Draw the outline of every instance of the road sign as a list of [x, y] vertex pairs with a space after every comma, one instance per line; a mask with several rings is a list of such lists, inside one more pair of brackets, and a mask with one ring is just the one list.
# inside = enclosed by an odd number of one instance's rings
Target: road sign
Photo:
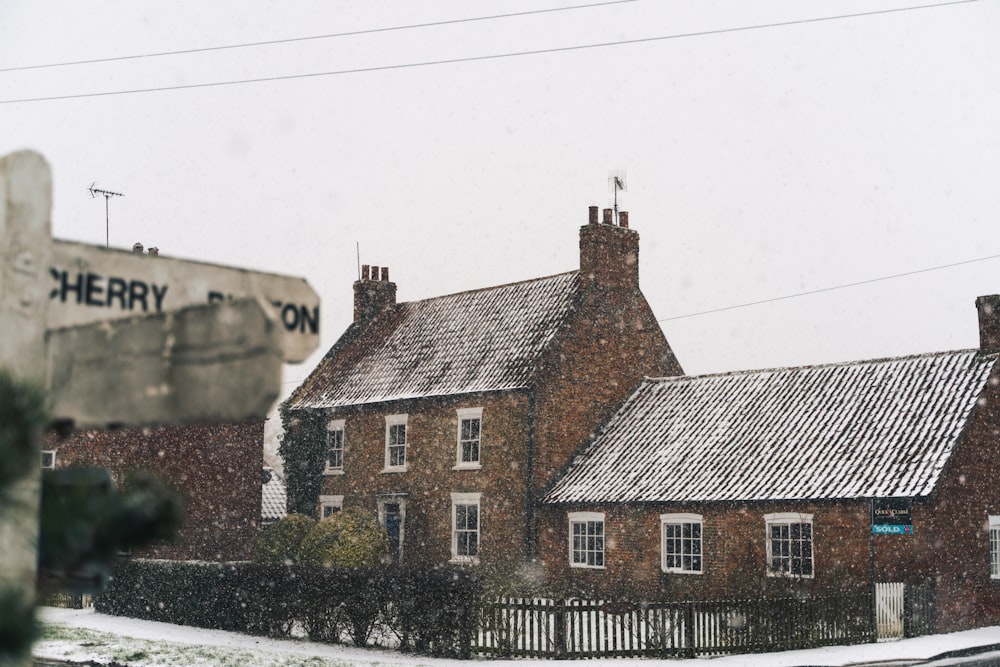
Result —
[[48, 327], [56, 328], [104, 321], [111, 318], [162, 313], [193, 305], [224, 302], [246, 297], [261, 297], [279, 325], [283, 357], [286, 362], [303, 362], [319, 344], [320, 305], [318, 296], [304, 279], [201, 262], [139, 253], [54, 239], [46, 283], [48, 299]]
[[230, 302], [192, 306], [175, 311], [51, 330], [47, 334], [47, 363], [53, 419], [72, 423], [78, 428], [156, 424], [238, 422], [264, 416], [280, 394], [281, 361], [279, 326], [254, 298]]

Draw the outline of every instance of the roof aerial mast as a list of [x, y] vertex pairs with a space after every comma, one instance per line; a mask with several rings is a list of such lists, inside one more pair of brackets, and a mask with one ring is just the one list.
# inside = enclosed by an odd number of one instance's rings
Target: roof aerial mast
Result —
[[96, 188], [96, 181], [90, 185], [88, 189], [93, 199], [98, 195], [104, 196], [106, 205], [106, 247], [109, 247], [109, 224], [108, 201], [112, 196], [124, 197], [124, 194], [107, 190]]
[[609, 173], [608, 181], [609, 185], [613, 192], [613, 202], [614, 218], [615, 224], [619, 224], [618, 197], [618, 192], [627, 190], [626, 172], [623, 170], [615, 170]]

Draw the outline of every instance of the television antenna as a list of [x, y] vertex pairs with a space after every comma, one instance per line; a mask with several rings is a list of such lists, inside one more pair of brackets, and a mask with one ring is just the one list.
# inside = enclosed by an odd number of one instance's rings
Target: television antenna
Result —
[[615, 170], [609, 173], [608, 181], [609, 187], [613, 193], [613, 207], [615, 224], [619, 224], [618, 199], [618, 191], [627, 191], [626, 171], [622, 170]]
[[115, 196], [120, 197], [126, 196], [122, 193], [101, 189], [95, 187], [97, 182], [95, 180], [88, 189], [92, 198], [96, 198], [99, 194], [105, 198], [106, 208], [106, 247], [109, 247], [109, 215], [108, 202], [111, 197]]

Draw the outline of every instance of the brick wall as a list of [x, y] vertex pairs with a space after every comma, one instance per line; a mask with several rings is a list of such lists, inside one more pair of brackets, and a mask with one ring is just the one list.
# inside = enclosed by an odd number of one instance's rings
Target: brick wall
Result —
[[933, 506], [926, 526], [916, 525], [923, 547], [918, 556], [920, 570], [935, 583], [939, 610], [939, 624], [942, 631], [1000, 623], [1000, 580], [990, 578], [988, 516], [1000, 514], [1000, 385], [1000, 374], [995, 370], [970, 422], [935, 491]]
[[[451, 493], [481, 493], [481, 561], [484, 566], [507, 568], [523, 559], [526, 450], [528, 434], [528, 400], [526, 392], [503, 392], [401, 401], [329, 410], [329, 419], [345, 419], [343, 474], [324, 474], [322, 495], [343, 495], [344, 507], [361, 507], [373, 512], [377, 510], [376, 499], [379, 494], [407, 494], [403, 559], [408, 563], [444, 564], [451, 559], [452, 511]], [[456, 469], [458, 408], [482, 408], [480, 452], [481, 469]], [[383, 472], [386, 441], [386, 415], [407, 414], [407, 472]]]
[[184, 504], [184, 520], [174, 543], [157, 545], [133, 552], [136, 556], [182, 560], [242, 560], [250, 558], [257, 535], [261, 504], [261, 473], [263, 462], [263, 421], [237, 424], [199, 425], [135, 428], [109, 431], [88, 431], [75, 433], [63, 440], [49, 439], [46, 448], [56, 450], [57, 467], [83, 466], [108, 468], [117, 484], [121, 484], [129, 470], [147, 470], [168, 481], [180, 491]]
[[[867, 500], [819, 502], [727, 503], [684, 506], [649, 504], [636, 505], [546, 506], [542, 511], [542, 558], [551, 588], [580, 595], [628, 596], [652, 599], [705, 599], [768, 596], [807, 592], [824, 593], [864, 589], [870, 582], [870, 508]], [[812, 513], [814, 574], [810, 579], [767, 575], [765, 515], [782, 512]], [[691, 513], [703, 516], [703, 568], [701, 574], [661, 572], [660, 513]], [[572, 511], [605, 512], [605, 567], [601, 569], [570, 568], [568, 514]], [[913, 536], [875, 536], [876, 581], [916, 581], [912, 567], [919, 544]], [[926, 522], [927, 506], [918, 502], [914, 506], [915, 522]]]

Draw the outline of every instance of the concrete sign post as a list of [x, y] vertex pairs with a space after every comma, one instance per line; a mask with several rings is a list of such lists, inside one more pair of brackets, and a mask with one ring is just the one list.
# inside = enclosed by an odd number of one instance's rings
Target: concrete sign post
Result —
[[[0, 364], [16, 376], [42, 384], [45, 378], [45, 356], [44, 339], [48, 299], [41, 279], [49, 263], [50, 249], [51, 176], [46, 162], [38, 154], [22, 152], [0, 158], [0, 321]], [[26, 603], [33, 599], [37, 557], [40, 469], [35, 469], [8, 491], [9, 503], [0, 516], [0, 583], [22, 592]]]
[[[238, 421], [264, 417], [279, 395], [281, 362], [303, 362], [319, 343], [319, 297], [303, 279], [151, 255], [137, 254], [51, 238], [51, 172], [42, 156], [26, 150], [0, 158], [0, 366], [17, 376], [48, 387], [54, 417], [81, 427]], [[19, 510], [0, 512], [0, 583], [17, 586], [29, 601], [34, 595], [40, 473], [37, 469], [12, 492]]]
[[281, 371], [281, 330], [270, 314], [253, 298], [237, 301], [189, 307], [172, 312], [50, 330], [47, 339], [47, 363], [52, 414], [56, 420], [72, 422], [77, 428], [188, 422], [211, 423], [244, 421], [265, 416], [279, 395]]

